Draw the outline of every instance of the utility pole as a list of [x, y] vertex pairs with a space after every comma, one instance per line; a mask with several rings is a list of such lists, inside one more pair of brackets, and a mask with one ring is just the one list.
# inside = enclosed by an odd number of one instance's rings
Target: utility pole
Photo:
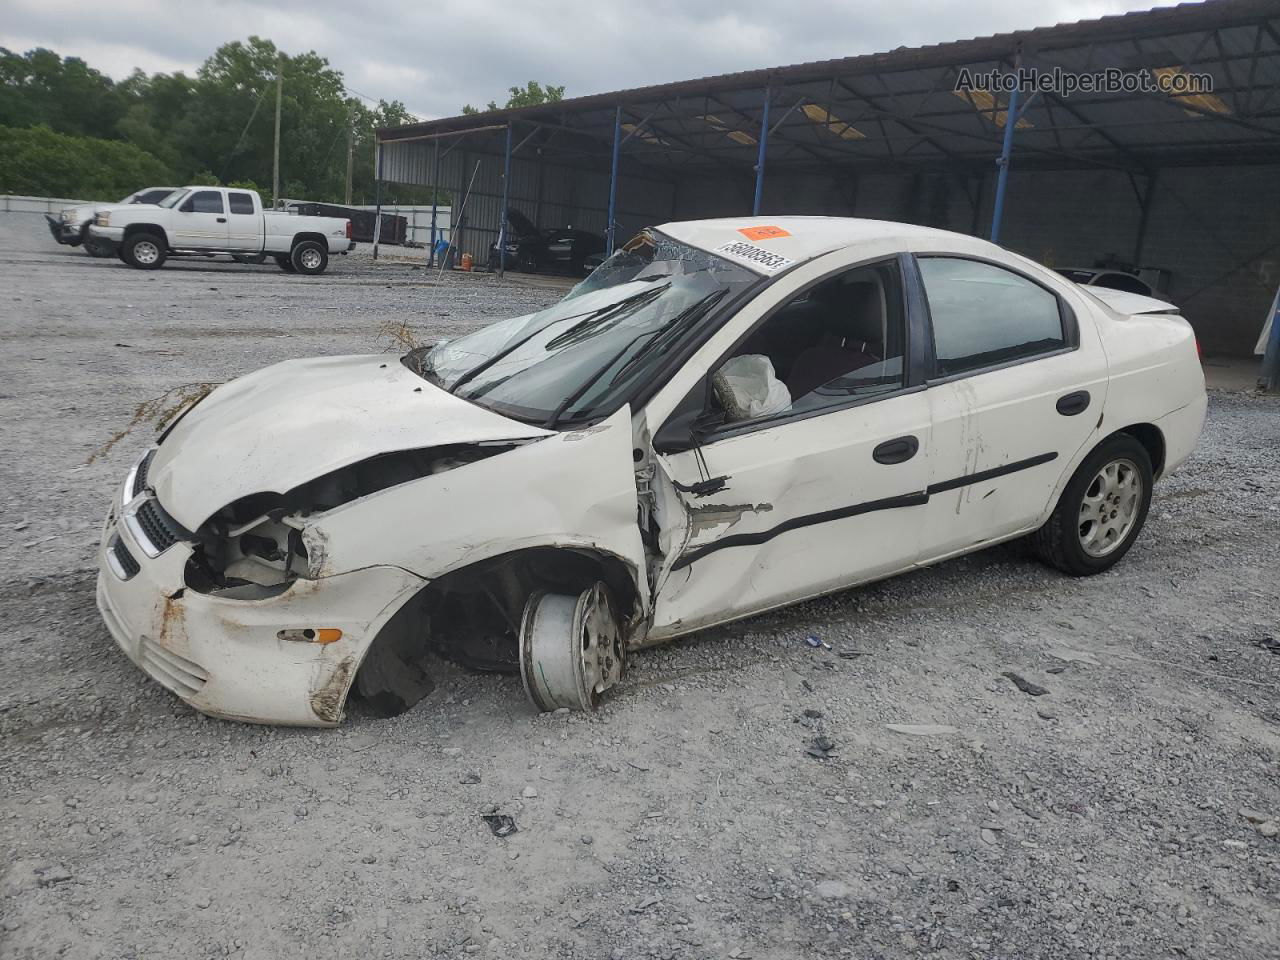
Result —
[[280, 150], [281, 114], [282, 92], [282, 72], [284, 55], [282, 51], [278, 54], [277, 67], [277, 80], [275, 116], [275, 128], [272, 189], [272, 195], [273, 207], [279, 200], [279, 172]]
[[352, 200], [353, 164], [354, 138], [354, 107], [349, 114], [347, 148], [347, 160], [344, 204], [350, 207]]

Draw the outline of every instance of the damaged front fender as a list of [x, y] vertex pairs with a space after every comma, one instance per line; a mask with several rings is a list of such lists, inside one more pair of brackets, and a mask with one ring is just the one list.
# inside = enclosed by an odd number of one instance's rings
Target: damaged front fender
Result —
[[448, 472], [422, 477], [339, 507], [311, 520], [306, 540], [323, 549], [323, 573], [390, 563], [430, 580], [494, 556], [536, 547], [561, 547], [595, 551], [621, 559], [632, 572], [640, 606], [647, 610], [649, 593], [645, 575], [645, 555], [637, 519], [637, 494], [632, 465], [631, 411], [626, 407], [593, 428], [556, 434]]

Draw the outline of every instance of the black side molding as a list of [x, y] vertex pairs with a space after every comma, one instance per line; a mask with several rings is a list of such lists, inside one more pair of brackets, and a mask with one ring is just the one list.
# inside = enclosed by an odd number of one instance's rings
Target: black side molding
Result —
[[1078, 391], [1062, 396], [1056, 403], [1057, 412], [1064, 416], [1075, 416], [1085, 411], [1090, 404], [1091, 398], [1089, 391]]
[[1058, 456], [1056, 451], [1013, 462], [997, 467], [929, 485], [926, 492], [931, 495], [945, 492], [1028, 469], [1055, 460]]
[[753, 533], [730, 535], [691, 550], [678, 558], [672, 566], [672, 571], [688, 566], [697, 560], [717, 551], [733, 547], [763, 544], [785, 532], [877, 511], [925, 505], [933, 495], [1014, 473], [1053, 461], [1058, 457], [1058, 452], [1051, 452], [930, 485], [926, 490], [856, 504], [815, 514], [796, 517], [770, 529]]
[[855, 504], [850, 506], [815, 514], [794, 518], [768, 530], [755, 533], [731, 535], [690, 551], [678, 558], [672, 567], [673, 571], [689, 565], [696, 560], [716, 551], [732, 547], [763, 544], [784, 532], [882, 510], [927, 504], [928, 496], [924, 491]]

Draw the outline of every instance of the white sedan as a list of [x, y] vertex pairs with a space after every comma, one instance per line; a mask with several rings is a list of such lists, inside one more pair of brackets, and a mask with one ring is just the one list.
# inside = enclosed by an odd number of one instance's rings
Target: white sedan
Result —
[[675, 223], [643, 231], [556, 305], [399, 358], [377, 355], [286, 361], [222, 386], [179, 415], [118, 489], [103, 535], [97, 603], [116, 642], [141, 669], [201, 712], [244, 721], [336, 725], [353, 690], [384, 715], [406, 709], [432, 689], [425, 665], [432, 654], [484, 669], [518, 671], [538, 709], [591, 709], [621, 675], [628, 650], [1028, 535], [1045, 561], [1074, 577], [1106, 571], [1132, 547], [1146, 519], [1153, 483], [1189, 456], [1201, 430], [1207, 402], [1192, 329], [1168, 304], [1132, 297], [1123, 313], [1055, 272], [979, 239], [910, 225], [851, 219], [793, 217]]

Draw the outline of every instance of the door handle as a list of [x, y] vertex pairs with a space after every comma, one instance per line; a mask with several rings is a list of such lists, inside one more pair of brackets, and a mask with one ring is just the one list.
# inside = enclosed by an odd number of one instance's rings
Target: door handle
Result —
[[224, 217], [218, 217], [216, 221], [216, 222], [221, 223], [226, 223], [228, 218]]
[[1091, 398], [1089, 391], [1078, 391], [1062, 396], [1056, 403], [1057, 412], [1064, 416], [1075, 416], [1085, 411], [1090, 404]]
[[911, 459], [919, 450], [919, 440], [914, 436], [908, 435], [883, 442], [873, 449], [873, 459], [879, 463], [889, 465], [901, 463]]

